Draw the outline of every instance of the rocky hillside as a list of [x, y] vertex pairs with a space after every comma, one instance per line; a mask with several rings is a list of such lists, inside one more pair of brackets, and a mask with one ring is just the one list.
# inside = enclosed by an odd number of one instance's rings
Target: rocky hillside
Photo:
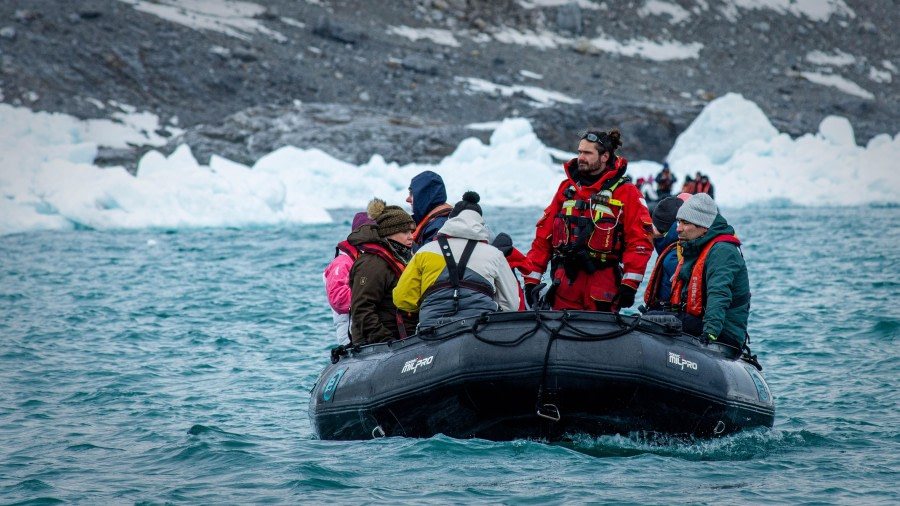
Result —
[[[182, 131], [165, 149], [186, 141], [202, 162], [214, 153], [248, 164], [279, 146], [317, 147], [356, 164], [376, 153], [396, 162], [435, 161], [452, 151], [463, 137], [486, 134], [465, 126], [515, 116], [528, 117], [545, 144], [571, 150], [579, 132], [589, 126], [621, 128], [627, 157], [641, 159], [662, 159], [675, 139], [710, 99], [735, 91], [758, 103], [779, 129], [795, 135], [814, 131], [825, 116], [836, 113], [852, 120], [860, 144], [879, 133], [900, 131], [900, 50], [896, 27], [900, 25], [900, 9], [896, 0], [822, 0], [819, 7], [804, 8], [789, 0], [761, 2], [776, 8], [743, 8], [734, 0], [648, 0], [613, 2], [594, 0], [260, 0], [254, 3], [225, 0], [82, 0], [77, 2], [33, 0], [0, 2], [0, 95], [4, 102], [37, 110], [65, 112], [82, 118], [109, 117], [126, 110], [150, 111], [160, 116], [162, 136]], [[100, 163], [134, 165], [147, 145], [127, 150], [103, 150]]]

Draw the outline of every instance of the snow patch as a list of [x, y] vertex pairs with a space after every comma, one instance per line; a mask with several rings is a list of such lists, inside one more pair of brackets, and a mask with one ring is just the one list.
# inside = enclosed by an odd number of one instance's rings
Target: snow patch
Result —
[[844, 66], [850, 65], [856, 62], [856, 58], [854, 56], [839, 50], [836, 50], [834, 54], [828, 54], [818, 50], [808, 52], [805, 60], [817, 65]]
[[505, 26], [504, 28], [496, 29], [491, 32], [491, 36], [499, 42], [509, 44], [536, 47], [540, 49], [550, 49], [570, 43], [571, 39], [566, 38], [549, 31], [536, 32], [530, 31], [519, 31]]
[[892, 83], [892, 72], [885, 70], [881, 70], [874, 67], [869, 68], [869, 79], [877, 83]]
[[595, 10], [601, 9], [601, 6], [590, 0], [518, 0], [518, 4], [525, 9], [535, 9], [547, 7], [558, 7], [574, 3], [580, 8], [584, 9]]
[[265, 27], [255, 16], [265, 13], [266, 8], [256, 3], [233, 0], [228, 1], [216, 0], [119, 0], [138, 10], [195, 30], [206, 30], [219, 32], [243, 40], [250, 40], [254, 34], [261, 34], [283, 43], [289, 40], [283, 34]]
[[527, 78], [537, 80], [542, 80], [544, 75], [523, 69], [519, 71], [519, 74]]
[[702, 43], [695, 42], [688, 44], [674, 41], [664, 42], [655, 42], [645, 39], [634, 39], [626, 41], [621, 41], [611, 38], [600, 37], [589, 40], [590, 47], [609, 53], [617, 53], [625, 56], [642, 58], [655, 61], [665, 61], [674, 60], [697, 59], [704, 46]]
[[826, 74], [814, 72], [801, 72], [800, 75], [811, 82], [822, 85], [833, 87], [845, 93], [869, 100], [874, 100], [874, 94], [866, 90], [854, 82], [839, 75], [833, 74]]
[[844, 17], [853, 19], [857, 16], [854, 11], [848, 7], [843, 0], [726, 0], [721, 8], [723, 13], [730, 21], [735, 22], [739, 16], [739, 9], [748, 10], [762, 10], [767, 9], [782, 14], [792, 14], [798, 17], [804, 17], [816, 22], [828, 22], [832, 16]]
[[637, 12], [640, 17], [655, 16], [668, 16], [672, 25], [677, 25], [690, 18], [690, 13], [679, 5], [659, 0], [648, 0]]
[[415, 28], [407, 26], [389, 26], [386, 33], [405, 37], [414, 42], [424, 38], [434, 43], [451, 47], [459, 47], [460, 43], [456, 39], [451, 31], [442, 29], [426, 28]]
[[456, 80], [467, 84], [471, 91], [492, 94], [499, 94], [505, 97], [520, 93], [525, 95], [530, 99], [542, 105], [547, 106], [551, 105], [556, 102], [562, 103], [573, 104], [581, 103], [581, 101], [561, 93], [552, 91], [537, 87], [517, 85], [507, 86], [494, 83], [478, 78], [469, 78], [457, 77]]

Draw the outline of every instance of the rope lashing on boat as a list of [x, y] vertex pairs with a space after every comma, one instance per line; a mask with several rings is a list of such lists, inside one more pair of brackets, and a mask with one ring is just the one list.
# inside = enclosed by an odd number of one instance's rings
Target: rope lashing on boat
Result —
[[749, 346], [750, 342], [750, 336], [748, 332], [745, 332], [745, 340], [742, 347], [742, 352], [741, 359], [750, 364], [754, 366], [760, 373], [763, 369], [761, 365], [758, 360], [757, 355], [753, 354]]
[[558, 339], [578, 341], [598, 341], [617, 338], [634, 331], [640, 323], [642, 315], [636, 315], [632, 323], [626, 323], [620, 315], [616, 314], [616, 323], [620, 328], [607, 333], [595, 334], [581, 329], [572, 324], [572, 320], [578, 320], [576, 316], [564, 310], [562, 318], [558, 319], [560, 323], [554, 330], [549, 322], [557, 321], [553, 319], [548, 320], [543, 318], [540, 312], [533, 312], [535, 323], [534, 327], [526, 331], [514, 339], [501, 341], [489, 339], [479, 334], [485, 324], [491, 323], [489, 316], [483, 316], [475, 319], [470, 327], [462, 327], [446, 334], [436, 336], [436, 328], [420, 329], [419, 336], [423, 341], [438, 341], [452, 338], [462, 334], [471, 333], [478, 341], [497, 346], [516, 346], [525, 340], [536, 334], [539, 330], [543, 329], [551, 335], [565, 329], [571, 331], [572, 335], [560, 335]]
[[568, 311], [564, 311], [561, 324], [551, 331], [548, 340], [542, 367], [541, 380], [537, 391], [536, 406], [536, 413], [537, 415], [555, 422], [561, 420], [561, 414], [557, 406], [553, 404], [544, 404], [543, 399], [544, 390], [546, 383], [550, 352], [553, 343], [558, 336], [558, 332], [565, 324], [569, 316]]
[[[551, 330], [545, 326], [550, 333], [548, 340], [542, 367], [541, 382], [538, 388], [536, 402], [536, 415], [555, 422], [561, 420], [561, 413], [556, 405], [543, 402], [543, 398], [547, 379], [550, 351], [555, 340], [590, 341], [614, 339], [625, 335], [635, 330], [640, 322], [641, 316], [637, 316], [631, 324], [626, 324], [617, 311], [615, 314], [616, 322], [621, 328], [606, 334], [594, 335], [573, 327], [570, 322], [572, 315], [564, 309], [560, 325]], [[560, 331], [565, 328], [570, 329], [578, 337], [566, 336], [561, 336]]]
[[489, 319], [485, 317], [479, 318], [475, 321], [469, 330], [476, 339], [487, 344], [513, 347], [518, 345], [530, 337], [534, 335], [542, 328], [549, 332], [553, 332], [544, 322], [539, 313], [535, 313], [535, 324], [533, 328], [525, 332], [512, 341], [491, 341], [479, 335], [478, 331], [481, 324], [488, 323]]
[[618, 338], [628, 334], [636, 330], [643, 316], [639, 314], [633, 317], [632, 323], [627, 324], [618, 312], [615, 313], [616, 323], [621, 328], [604, 334], [593, 334], [574, 327], [570, 322], [569, 313], [566, 310], [561, 321], [560, 329], [565, 328], [570, 330], [576, 335], [572, 336], [567, 335], [560, 337], [560, 339], [576, 341], [598, 341]]
[[460, 327], [450, 332], [440, 335], [436, 335], [437, 327], [432, 327], [420, 328], [417, 336], [424, 341], [440, 341], [450, 339], [465, 334], [471, 333], [476, 339], [488, 344], [499, 346], [516, 346], [529, 337], [535, 334], [542, 328], [548, 331], [552, 331], [542, 321], [540, 314], [536, 313], [534, 327], [522, 334], [512, 341], [493, 341], [480, 336], [478, 332], [480, 326], [492, 322], [488, 316], [475, 317], [471, 326]]

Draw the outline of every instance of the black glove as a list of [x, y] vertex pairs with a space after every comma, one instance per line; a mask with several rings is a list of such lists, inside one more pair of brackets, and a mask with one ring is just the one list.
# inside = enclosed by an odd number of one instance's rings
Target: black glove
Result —
[[525, 283], [524, 288], [525, 300], [528, 305], [528, 307], [533, 308], [538, 304], [542, 289], [546, 286], [546, 283], [542, 283], [538, 284], [534, 283]]
[[636, 290], [628, 285], [621, 284], [612, 302], [613, 306], [620, 309], [624, 308], [628, 308], [633, 305], [635, 300]]

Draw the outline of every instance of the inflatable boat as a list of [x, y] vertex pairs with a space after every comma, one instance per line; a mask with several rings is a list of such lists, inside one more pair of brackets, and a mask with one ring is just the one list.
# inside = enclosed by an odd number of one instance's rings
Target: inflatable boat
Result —
[[325, 440], [357, 440], [388, 436], [429, 437], [440, 433], [451, 437], [502, 440], [528, 438], [557, 441], [579, 434], [595, 435], [640, 432], [707, 437], [719, 436], [754, 427], [772, 427], [774, 420], [774, 401], [754, 356], [681, 333], [680, 321], [671, 316], [657, 318], [577, 311], [524, 311], [490, 314], [426, 329], [406, 339], [352, 348], [337, 347], [332, 353], [332, 364], [326, 367], [310, 391], [309, 418], [318, 437]]

